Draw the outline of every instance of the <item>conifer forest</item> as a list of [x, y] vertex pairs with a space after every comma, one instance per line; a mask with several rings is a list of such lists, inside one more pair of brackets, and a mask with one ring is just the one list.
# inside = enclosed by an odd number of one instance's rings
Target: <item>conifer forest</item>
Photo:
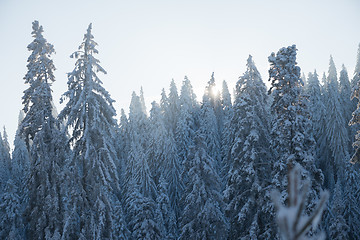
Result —
[[[90, 23], [82, 40], [79, 32], [79, 46], [69, 60], [74, 63], [67, 76], [67, 88], [60, 100], [52, 98], [52, 84], [55, 80], [56, 62], [52, 61], [55, 47], [46, 40], [43, 28], [37, 20], [31, 24], [33, 41], [28, 44], [27, 72], [23, 79], [26, 89], [23, 93], [21, 109], [14, 144], [11, 148], [5, 127], [0, 136], [0, 239], [47, 239], [58, 240], [77, 239], [81, 240], [102, 239], [177, 239], [184, 240], [207, 239], [360, 239], [360, 44], [354, 70], [349, 73], [344, 64], [339, 70], [330, 55], [328, 72], [303, 74], [296, 61], [297, 51], [296, 45], [286, 46], [268, 55], [268, 76], [261, 76], [251, 55], [247, 56], [246, 71], [239, 76], [236, 86], [228, 86], [226, 81], [216, 82], [214, 73], [210, 73], [203, 96], [196, 96], [189, 78], [185, 76], [181, 86], [176, 86], [174, 80], [161, 91], [161, 100], [146, 107], [143, 89], [138, 93], [133, 92], [129, 109], [116, 112], [111, 94], [103, 87], [102, 76], [107, 72], [100, 62], [101, 57]], [[63, 108], [57, 112], [53, 103], [61, 101]], [[215, 86], [220, 86], [222, 91], [215, 91]]]

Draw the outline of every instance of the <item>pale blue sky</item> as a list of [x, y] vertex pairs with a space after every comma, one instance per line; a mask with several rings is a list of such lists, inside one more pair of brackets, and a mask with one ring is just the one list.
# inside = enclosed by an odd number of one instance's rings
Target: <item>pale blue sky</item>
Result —
[[16, 129], [18, 112], [21, 108], [21, 98], [26, 87], [22, 78], [26, 72], [26, 60], [30, 53], [26, 47], [32, 41], [31, 32], [31, 22], [37, 19], [44, 28], [44, 36], [55, 48], [54, 62], [56, 67], [56, 81], [53, 85], [53, 97], [58, 109], [63, 108], [59, 103], [60, 96], [67, 88], [66, 73], [73, 69], [74, 60], [69, 58], [70, 54], [78, 48], [89, 23], [93, 22], [93, 33], [99, 45], [98, 59], [109, 74], [100, 77], [115, 101], [116, 110], [123, 108], [128, 111], [132, 90], [138, 91], [143, 86], [147, 102], [159, 99], [162, 87], [168, 90], [171, 79], [174, 78], [179, 90], [184, 76], [190, 77], [199, 101], [206, 83], [214, 70], [216, 80], [219, 84], [225, 79], [232, 90], [238, 78], [245, 70], [246, 58], [251, 54], [266, 83], [268, 78], [267, 70], [269, 66], [267, 59], [271, 52], [275, 52], [281, 47], [296, 44], [298, 49], [298, 62], [303, 72], [308, 73], [316, 68], [319, 74], [327, 70], [330, 55], [332, 53], [338, 72], [344, 62], [352, 78], [360, 36], [359, 26], [360, 20], [360, 1], [356, 0], [333, 1], [329, 0], [284, 1], [278, 0], [229, 1], [225, 0], [139, 1], [94, 1], [6, 0], [0, 0], [0, 44], [1, 48], [0, 61], [1, 82], [0, 95], [0, 126], [6, 125], [12, 142]]

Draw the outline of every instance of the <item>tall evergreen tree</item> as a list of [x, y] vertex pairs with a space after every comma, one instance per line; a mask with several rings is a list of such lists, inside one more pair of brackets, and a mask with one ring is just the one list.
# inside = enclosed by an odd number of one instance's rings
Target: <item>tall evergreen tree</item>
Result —
[[344, 203], [343, 194], [341, 188], [341, 183], [337, 182], [335, 186], [334, 195], [331, 206], [332, 219], [329, 228], [329, 237], [332, 239], [337, 240], [344, 239], [348, 239], [349, 226], [347, 224], [344, 217]]
[[23, 213], [21, 197], [21, 192], [13, 180], [9, 179], [6, 183], [3, 191], [0, 196], [0, 239], [25, 239], [25, 227], [24, 222], [22, 216]]
[[349, 143], [349, 138], [348, 133], [346, 127], [346, 122], [344, 116], [341, 99], [339, 91], [339, 85], [338, 85], [336, 68], [332, 57], [330, 57], [329, 70], [327, 80], [327, 96], [328, 96], [326, 104], [326, 116], [328, 120], [326, 122], [326, 131], [327, 141], [331, 151], [332, 155], [330, 161], [326, 164], [328, 168], [330, 167], [334, 170], [325, 175], [327, 184], [326, 186], [333, 190], [334, 187], [334, 183], [338, 181], [338, 176], [340, 182], [344, 175], [344, 161], [349, 158], [349, 153], [348, 149]]
[[272, 85], [270, 91], [273, 95], [274, 99], [271, 108], [274, 118], [272, 125], [271, 136], [272, 134], [271, 146], [275, 153], [275, 161], [273, 165], [272, 173], [273, 179], [273, 186], [280, 190], [282, 202], [286, 200], [286, 193], [285, 191], [287, 183], [286, 173], [288, 169], [292, 169], [295, 164], [302, 166], [302, 177], [312, 179], [312, 186], [310, 190], [310, 201], [306, 211], [308, 212], [315, 206], [321, 190], [322, 178], [322, 174], [320, 170], [316, 168], [314, 158], [314, 140], [311, 133], [306, 130], [311, 128], [308, 113], [306, 99], [300, 95], [301, 90], [300, 67], [297, 66], [296, 59], [296, 46], [294, 45], [285, 48], [281, 48], [276, 55], [273, 52], [269, 58], [270, 65], [269, 76]]
[[359, 44], [355, 68], [353, 78], [351, 79], [351, 83], [350, 83], [352, 91], [352, 96], [351, 94], [352, 102], [352, 111], [355, 111], [356, 107], [357, 109], [357, 104], [359, 100], [355, 97], [355, 99], [353, 95], [354, 93], [354, 89], [358, 89], [358, 84], [360, 80], [360, 42]]
[[224, 79], [222, 86], [221, 101], [223, 116], [222, 122], [221, 139], [221, 147], [222, 165], [224, 169], [222, 169], [222, 176], [226, 177], [230, 167], [231, 151], [231, 145], [233, 136], [232, 132], [231, 120], [233, 116], [233, 108], [231, 100], [231, 95], [230, 95], [226, 81]]
[[266, 238], [271, 236], [266, 236], [267, 213], [265, 195], [265, 190], [268, 184], [271, 156], [269, 143], [270, 139], [269, 130], [269, 115], [267, 107], [267, 101], [266, 88], [254, 63], [250, 55], [247, 61], [247, 70], [239, 80], [236, 85], [236, 93], [234, 107], [234, 115], [232, 120], [232, 124], [234, 131], [234, 139], [231, 152], [233, 161], [229, 169], [227, 186], [225, 193], [227, 204], [226, 212], [230, 222], [230, 226], [229, 239], [249, 239]]
[[169, 195], [170, 203], [176, 215], [176, 219], [178, 219], [180, 212], [179, 199], [180, 201], [183, 190], [183, 185], [181, 179], [181, 167], [177, 153], [177, 150], [174, 137], [172, 133], [171, 129], [165, 129], [166, 125], [162, 114], [161, 109], [157, 103], [153, 102], [151, 111], [150, 112], [150, 135], [148, 153], [148, 159], [152, 169], [152, 174], [158, 187], [160, 183], [159, 178], [162, 175], [167, 183], [167, 192]]
[[214, 74], [212, 74], [211, 78], [206, 87], [200, 112], [200, 131], [205, 138], [206, 145], [207, 149], [207, 153], [214, 159], [215, 163], [216, 171], [220, 173], [221, 165], [221, 142], [219, 128], [219, 122], [217, 117], [215, 113], [216, 109], [216, 99], [213, 93], [215, 85]]
[[130, 185], [131, 192], [129, 192], [126, 202], [127, 204], [126, 208], [128, 209], [127, 217], [130, 231], [131, 235], [130, 239], [156, 240], [161, 238], [161, 231], [157, 224], [155, 215], [156, 207], [154, 200], [150, 197], [145, 196], [139, 192], [139, 187], [135, 182], [131, 182]]
[[192, 86], [188, 78], [185, 76], [181, 90], [181, 93], [179, 101], [180, 110], [178, 122], [176, 130], [177, 142], [178, 149], [180, 158], [183, 165], [187, 161], [188, 151], [190, 146], [194, 146], [194, 142], [195, 132], [197, 130], [198, 126], [196, 115], [198, 108], [196, 100], [196, 96], [193, 91]]
[[[26, 222], [24, 218], [25, 209], [28, 203], [28, 189], [26, 184], [28, 179], [30, 162], [29, 157], [29, 153], [26, 147], [25, 141], [19, 136], [19, 130], [18, 130], [15, 137], [14, 145], [14, 149], [12, 156], [11, 164], [9, 169], [2, 169], [8, 171], [8, 180], [1, 183], [5, 185], [0, 197], [0, 212], [1, 210], [0, 219], [1, 228], [0, 238], [19, 239], [25, 239], [25, 224]], [[23, 119], [22, 114], [19, 115], [19, 127]]]
[[[26, 62], [28, 62], [27, 67], [28, 70], [24, 78], [26, 84], [29, 84], [29, 88], [24, 91], [23, 101], [25, 117], [23, 120], [20, 131], [23, 136], [30, 152], [30, 142], [34, 139], [36, 132], [42, 129], [43, 117], [51, 115], [53, 110], [51, 92], [50, 86], [55, 80], [54, 72], [55, 68], [51, 55], [55, 52], [53, 45], [47, 42], [47, 41], [43, 36], [43, 29], [36, 20], [32, 23], [32, 35], [34, 39], [27, 47], [31, 54]], [[44, 111], [51, 111], [45, 113]]]
[[215, 169], [214, 161], [206, 152], [205, 140], [201, 133], [197, 133], [195, 141], [195, 145], [191, 147], [188, 161], [189, 183], [186, 190], [185, 205], [181, 222], [182, 226], [181, 230], [180, 239], [221, 239], [226, 237], [227, 226], [223, 210], [223, 198], [220, 192], [220, 179]]
[[179, 106], [180, 108], [178, 92], [176, 85], [173, 79], [172, 80], [170, 86], [169, 93], [168, 97], [163, 99], [161, 103], [161, 106], [164, 112], [164, 117], [167, 128], [171, 130], [173, 135], [176, 133], [177, 124], [179, 116]]
[[62, 100], [69, 99], [66, 105], [59, 115], [61, 121], [67, 120], [65, 128], [72, 131], [70, 142], [72, 144], [74, 153], [70, 165], [73, 169], [74, 177], [74, 184], [78, 184], [77, 188], [79, 192], [76, 197], [74, 197], [72, 205], [80, 215], [79, 224], [79, 238], [92, 239], [97, 239], [112, 238], [113, 214], [113, 208], [111, 202], [113, 187], [117, 185], [118, 180], [117, 171], [115, 166], [116, 158], [114, 129], [116, 128], [115, 111], [110, 95], [104, 88], [96, 72], [107, 73], [100, 65], [98, 60], [94, 55], [98, 53], [96, 48], [97, 44], [93, 39], [92, 31], [92, 25], [90, 24], [78, 51], [74, 52], [71, 57], [77, 59], [74, 70], [68, 74], [68, 89], [64, 94]]
[[6, 137], [2, 137], [1, 131], [0, 134], [0, 168], [1, 166], [0, 173], [0, 181], [1, 179], [0, 186], [0, 191], [2, 187], [4, 187], [2, 183], [6, 183], [10, 176], [9, 173], [11, 169], [11, 161], [9, 145], [7, 141], [6, 132], [4, 129], [4, 136]]
[[345, 177], [343, 180], [343, 195], [339, 197], [343, 198], [343, 205], [344, 210], [343, 215], [349, 228], [348, 235], [348, 239], [360, 239], [360, 230], [358, 226], [360, 225], [360, 220], [358, 216], [360, 215], [360, 174], [358, 166], [354, 166], [349, 162], [345, 162]]
[[[352, 110], [351, 93], [351, 88], [347, 70], [344, 65], [342, 65], [342, 69], [340, 72], [339, 83], [339, 87], [340, 99], [343, 112], [343, 115], [345, 123], [346, 128], [348, 133], [349, 139], [351, 139], [352, 131], [348, 124], [351, 118], [352, 113], [353, 109]], [[352, 141], [348, 140], [348, 145], [347, 149], [349, 153], [352, 152], [352, 146], [351, 148]]]
[[161, 225], [162, 239], [177, 239], [178, 233], [177, 221], [174, 210], [172, 208], [168, 193], [168, 187], [165, 178], [161, 175], [159, 180], [158, 189], [158, 193], [156, 201], [157, 203], [156, 216], [158, 225]]
[[30, 85], [28, 89], [24, 91], [23, 101], [24, 107], [25, 117], [20, 125], [19, 132], [25, 138], [30, 155], [31, 162], [28, 186], [29, 205], [27, 207], [27, 211], [28, 237], [36, 239], [60, 239], [62, 230], [63, 220], [63, 210], [64, 204], [63, 199], [65, 192], [63, 188], [62, 168], [66, 161], [66, 145], [63, 144], [65, 135], [62, 135], [57, 128], [57, 122], [53, 113], [54, 112], [51, 91], [51, 85], [55, 80], [53, 73], [55, 69], [53, 62], [50, 57], [54, 52], [53, 46], [46, 41], [42, 34], [44, 30], [37, 20], [32, 23], [34, 41], [28, 45], [28, 50], [32, 52], [28, 60], [28, 71], [24, 78], [26, 84]]

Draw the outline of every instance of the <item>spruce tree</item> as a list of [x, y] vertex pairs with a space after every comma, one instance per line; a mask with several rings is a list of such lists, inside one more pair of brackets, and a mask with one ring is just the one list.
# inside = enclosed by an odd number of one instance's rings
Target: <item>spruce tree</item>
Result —
[[6, 183], [3, 191], [0, 196], [0, 239], [25, 239], [25, 227], [24, 222], [22, 216], [23, 213], [21, 197], [21, 192], [18, 188], [13, 180], [9, 179]]
[[[21, 124], [20, 133], [24, 138], [30, 152], [30, 142], [34, 139], [36, 132], [42, 129], [42, 115], [47, 116], [51, 115], [53, 109], [52, 104], [51, 91], [50, 87], [55, 80], [54, 72], [55, 68], [51, 55], [55, 52], [53, 45], [47, 42], [47, 41], [43, 36], [43, 28], [37, 20], [32, 23], [32, 35], [34, 39], [27, 47], [31, 54], [26, 62], [28, 62], [27, 67], [28, 70], [24, 78], [25, 84], [29, 84], [29, 88], [24, 91], [24, 95], [22, 98], [24, 107], [23, 110], [26, 115]], [[43, 111], [51, 111], [45, 113]]]
[[179, 106], [180, 108], [179, 113], [179, 117], [178, 122], [176, 128], [176, 134], [175, 134], [177, 142], [178, 151], [181, 163], [185, 165], [188, 159], [189, 148], [194, 145], [194, 141], [195, 133], [198, 127], [198, 120], [196, 115], [198, 111], [198, 106], [196, 100], [196, 96], [193, 91], [192, 86], [188, 78], [185, 76], [181, 90], [181, 93], [179, 101]]
[[28, 60], [28, 71], [24, 78], [26, 84], [30, 85], [28, 89], [24, 91], [23, 101], [25, 116], [19, 128], [19, 133], [25, 139], [30, 156], [30, 164], [28, 184], [28, 192], [29, 204], [26, 211], [28, 230], [27, 234], [29, 238], [40, 239], [46, 238], [59, 239], [61, 236], [63, 224], [63, 213], [64, 203], [63, 199], [65, 192], [63, 188], [64, 184], [63, 179], [63, 167], [66, 161], [67, 146], [64, 142], [65, 135], [61, 134], [57, 127], [57, 122], [54, 116], [54, 111], [51, 92], [51, 85], [55, 80], [53, 73], [55, 69], [51, 56], [54, 52], [53, 46], [47, 42], [43, 35], [43, 29], [37, 20], [32, 23], [34, 41], [28, 45], [28, 50], [32, 52]]
[[268, 98], [266, 94], [266, 88], [254, 63], [250, 55], [247, 61], [247, 70], [239, 80], [236, 85], [236, 93], [234, 107], [234, 115], [231, 123], [234, 130], [234, 140], [232, 143], [231, 154], [233, 161], [230, 167], [225, 195], [227, 203], [226, 213], [230, 223], [229, 239], [238, 239], [243, 238], [255, 239], [265, 237], [267, 214], [265, 195], [265, 190], [269, 183], [269, 175], [271, 156], [269, 143], [270, 139], [269, 130], [269, 116], [267, 105]]
[[168, 193], [168, 187], [165, 178], [161, 174], [159, 181], [158, 188], [158, 192], [156, 201], [157, 205], [156, 212], [156, 220], [159, 226], [163, 226], [161, 227], [160, 227], [162, 234], [162, 239], [177, 239], [178, 233], [177, 221], [174, 210], [172, 208]]
[[[340, 99], [343, 112], [343, 115], [347, 132], [348, 132], [348, 136], [352, 139], [352, 131], [348, 124], [351, 118], [352, 113], [353, 109], [352, 110], [351, 93], [351, 88], [347, 70], [344, 65], [342, 65], [342, 69], [340, 72], [339, 83], [339, 87]], [[348, 144], [347, 149], [350, 154], [352, 151], [352, 146], [351, 148], [352, 141], [348, 141]]]
[[360, 146], [360, 137], [359, 126], [356, 124], [360, 123], [360, 112], [359, 108], [360, 108], [359, 102], [360, 98], [360, 43], [359, 45], [357, 57], [357, 60], [355, 68], [354, 75], [351, 81], [351, 98], [353, 105], [353, 110], [352, 117], [349, 123], [351, 127], [352, 131], [353, 143], [354, 150], [355, 152], [352, 157], [351, 159], [352, 163], [359, 162], [359, 158], [360, 152], [358, 150]]
[[334, 195], [332, 202], [330, 211], [331, 213], [331, 223], [329, 227], [329, 238], [332, 239], [336, 240], [345, 239], [349, 239], [348, 237], [349, 227], [346, 222], [344, 216], [344, 202], [342, 190], [341, 183], [338, 181], [335, 186]]
[[200, 112], [200, 131], [205, 138], [206, 145], [207, 149], [206, 150], [209, 155], [214, 159], [215, 166], [218, 173], [220, 173], [220, 169], [222, 169], [221, 160], [221, 140], [220, 138], [218, 120], [215, 114], [215, 98], [213, 95], [213, 88], [215, 87], [214, 76], [212, 73], [212, 76], [205, 90], [205, 91]]
[[190, 152], [188, 160], [188, 170], [189, 184], [187, 185], [181, 224], [182, 225], [180, 237], [179, 239], [221, 239], [226, 238], [227, 229], [227, 225], [223, 210], [223, 197], [220, 191], [220, 179], [215, 169], [214, 160], [207, 154], [204, 136], [200, 133], [197, 133], [195, 140], [195, 145], [190, 148]]
[[344, 176], [344, 165], [345, 159], [349, 159], [349, 152], [348, 148], [349, 144], [349, 139], [348, 132], [346, 128], [346, 122], [343, 111], [341, 98], [338, 85], [336, 68], [332, 57], [330, 57], [329, 69], [326, 88], [327, 90], [326, 115], [327, 119], [326, 124], [326, 130], [327, 142], [330, 148], [332, 154], [326, 165], [328, 168], [332, 168], [333, 172], [329, 172], [325, 174], [326, 186], [333, 190], [335, 182], [340, 181]]
[[302, 168], [302, 177], [312, 179], [312, 186], [310, 189], [310, 201], [307, 207], [307, 212], [310, 212], [315, 206], [321, 190], [322, 178], [322, 174], [320, 170], [316, 168], [314, 157], [314, 140], [309, 129], [311, 129], [307, 107], [307, 100], [301, 94], [301, 90], [300, 67], [297, 66], [296, 59], [296, 46], [294, 45], [285, 48], [281, 48], [276, 55], [273, 52], [269, 58], [270, 66], [269, 74], [271, 83], [270, 91], [273, 95], [274, 99], [271, 108], [273, 115], [273, 119], [271, 133], [272, 138], [271, 143], [271, 147], [275, 152], [275, 159], [272, 170], [272, 186], [280, 190], [282, 202], [286, 200], [286, 193], [285, 191], [287, 184], [286, 172], [292, 169], [295, 164], [299, 164]]
[[223, 167], [221, 176], [222, 175], [226, 181], [226, 176], [228, 172], [230, 167], [231, 151], [231, 146], [233, 135], [232, 127], [231, 124], [231, 120], [233, 116], [233, 108], [231, 100], [231, 95], [230, 95], [226, 81], [224, 79], [222, 86], [221, 101], [223, 116], [222, 122], [221, 139], [221, 151], [222, 165]]
[[183, 190], [183, 184], [181, 180], [181, 173], [182, 171], [178, 156], [174, 137], [171, 129], [167, 129], [161, 109], [157, 103], [153, 102], [151, 111], [150, 112], [150, 133], [149, 146], [147, 154], [148, 158], [156, 184], [159, 186], [160, 182], [159, 180], [161, 175], [163, 176], [167, 186], [168, 187], [167, 192], [169, 196], [171, 206], [176, 215], [176, 219], [178, 219], [180, 212], [179, 199], [180, 201]]
[[71, 211], [75, 208], [76, 212], [80, 213], [78, 237], [88, 239], [95, 239], [110, 238], [113, 224], [113, 208], [111, 202], [114, 187], [117, 188], [118, 178], [115, 164], [116, 160], [115, 139], [115, 133], [116, 121], [114, 117], [116, 115], [112, 100], [109, 93], [105, 90], [97, 74], [99, 72], [106, 74], [106, 71], [99, 65], [100, 61], [94, 57], [98, 52], [96, 48], [97, 44], [93, 39], [92, 30], [92, 25], [90, 24], [78, 51], [74, 52], [71, 57], [76, 59], [75, 67], [73, 71], [68, 74], [68, 90], [63, 94], [62, 101], [68, 99], [66, 105], [59, 115], [60, 122], [66, 120], [65, 128], [72, 131], [71, 133], [70, 142], [73, 148], [73, 154], [70, 166], [73, 170], [73, 174], [74, 184], [78, 184], [74, 191], [78, 191], [72, 200]]
[[176, 132], [177, 124], [179, 116], [179, 106], [180, 108], [179, 102], [179, 98], [177, 88], [175, 83], [173, 79], [172, 80], [170, 84], [169, 94], [167, 98], [164, 91], [162, 94], [163, 98], [162, 97], [161, 105], [162, 109], [164, 112], [164, 119], [167, 126], [167, 129], [171, 129], [173, 136]]

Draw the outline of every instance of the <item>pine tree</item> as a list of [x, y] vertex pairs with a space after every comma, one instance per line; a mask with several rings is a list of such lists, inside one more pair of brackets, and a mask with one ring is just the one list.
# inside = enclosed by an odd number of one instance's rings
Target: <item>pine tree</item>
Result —
[[161, 175], [163, 175], [164, 179], [167, 183], [169, 197], [171, 206], [176, 215], [176, 221], [180, 214], [180, 208], [179, 203], [183, 190], [183, 184], [181, 180], [181, 173], [182, 171], [178, 156], [174, 137], [172, 133], [171, 129], [165, 129], [166, 123], [165, 125], [164, 117], [158, 104], [153, 101], [150, 113], [150, 135], [148, 153], [148, 159], [150, 164], [151, 162], [152, 174], [155, 178], [155, 182], [158, 187], [160, 183], [159, 180]]
[[345, 162], [345, 177], [343, 180], [343, 195], [341, 196], [343, 200], [342, 204], [343, 204], [344, 210], [343, 215], [349, 228], [348, 235], [348, 239], [360, 239], [360, 230], [358, 226], [360, 226], [360, 220], [358, 216], [360, 215], [360, 174], [358, 166], [354, 166], [349, 162]]
[[355, 111], [357, 107], [358, 102], [359, 100], [353, 95], [355, 89], [358, 89], [358, 85], [360, 81], [360, 42], [359, 45], [357, 54], [357, 58], [354, 73], [352, 80], [351, 78], [351, 83], [350, 83], [352, 91], [351, 99], [352, 101], [352, 111]]
[[[0, 234], [0, 238], [19, 239], [25, 239], [25, 224], [26, 222], [24, 216], [28, 201], [28, 192], [27, 183], [29, 176], [30, 163], [29, 154], [24, 140], [20, 137], [18, 129], [15, 137], [14, 144], [14, 150], [12, 153], [12, 158], [10, 168], [9, 177], [2, 195], [3, 200], [0, 200], [5, 208], [3, 210], [7, 211], [11, 209], [10, 214], [0, 214], [4, 218], [1, 220], [4, 224], [1, 228], [4, 234]], [[19, 116], [19, 122], [18, 127], [20, 127], [23, 117], [22, 110]], [[9, 230], [10, 225], [13, 229]]]
[[302, 168], [302, 177], [312, 179], [312, 186], [310, 190], [310, 201], [306, 211], [310, 212], [315, 206], [321, 190], [322, 178], [322, 174], [320, 170], [316, 168], [314, 157], [314, 140], [309, 129], [311, 129], [307, 107], [307, 100], [301, 95], [300, 67], [297, 66], [296, 59], [296, 46], [294, 45], [285, 48], [281, 48], [276, 55], [273, 52], [269, 58], [270, 66], [269, 74], [272, 85], [270, 91], [273, 95], [274, 99], [271, 108], [274, 118], [272, 125], [271, 136], [272, 134], [271, 147], [275, 152], [275, 161], [273, 165], [272, 174], [273, 178], [272, 183], [274, 187], [280, 190], [282, 202], [286, 200], [286, 193], [285, 191], [287, 183], [286, 175], [287, 169], [292, 169], [295, 164], [299, 164]]
[[349, 228], [345, 220], [344, 215], [344, 203], [342, 191], [340, 182], [338, 181], [335, 186], [334, 197], [331, 205], [331, 213], [332, 215], [331, 224], [329, 227], [329, 235], [330, 239], [338, 240], [343, 239], [348, 239], [348, 236]]
[[[24, 78], [26, 84], [30, 85], [28, 89], [24, 91], [23, 101], [25, 116], [19, 128], [18, 134], [22, 135], [26, 142], [28, 150], [30, 154], [31, 163], [29, 172], [28, 189], [29, 204], [26, 211], [28, 228], [28, 234], [29, 238], [41, 239], [46, 238], [58, 239], [61, 237], [63, 216], [62, 210], [64, 205], [62, 198], [64, 196], [62, 176], [63, 171], [61, 167], [63, 166], [66, 160], [66, 145], [63, 144], [65, 135], [62, 135], [57, 128], [57, 122], [54, 116], [54, 112], [51, 91], [51, 85], [55, 80], [53, 73], [55, 69], [53, 62], [50, 58], [54, 50], [53, 46], [46, 41], [42, 34], [44, 29], [39, 25], [38, 21], [34, 21], [32, 34], [35, 40], [28, 45], [28, 50], [32, 52], [28, 60], [28, 71]], [[22, 161], [22, 159], [18, 159], [15, 161]]]
[[181, 222], [182, 227], [181, 230], [180, 239], [221, 239], [226, 238], [227, 226], [223, 210], [223, 198], [220, 192], [220, 179], [215, 170], [214, 160], [206, 153], [206, 149], [204, 137], [199, 133], [198, 133], [195, 140], [195, 145], [190, 148], [190, 154], [188, 160], [188, 167], [189, 184], [187, 185], [184, 209]]
[[214, 73], [209, 81], [207, 87], [206, 87], [200, 112], [200, 130], [201, 134], [205, 137], [206, 146], [206, 150], [209, 155], [213, 158], [217, 172], [220, 173], [220, 169], [222, 169], [221, 160], [221, 140], [220, 138], [218, 120], [215, 114], [216, 107], [215, 106], [215, 98], [213, 95], [213, 89], [215, 86]]
[[195, 133], [198, 127], [198, 122], [196, 118], [196, 113], [197, 115], [198, 108], [196, 100], [196, 96], [193, 91], [191, 84], [188, 78], [185, 76], [181, 90], [181, 93], [179, 101], [180, 105], [179, 117], [177, 125], [176, 132], [175, 136], [177, 136], [177, 144], [180, 160], [182, 164], [186, 164], [188, 157], [189, 151], [189, 147], [194, 146], [194, 141]]
[[130, 149], [130, 135], [129, 124], [128, 119], [125, 113], [124, 109], [121, 109], [120, 120], [119, 129], [118, 127], [117, 136], [116, 147], [117, 151], [118, 161], [116, 162], [118, 173], [120, 183], [125, 183], [126, 168], [128, 157], [128, 156]]
[[[342, 116], [344, 117], [345, 125], [348, 133], [348, 137], [352, 135], [352, 131], [348, 124], [351, 118], [352, 113], [353, 109], [352, 110], [351, 93], [351, 88], [347, 70], [344, 65], [342, 65], [342, 69], [340, 72], [339, 83], [339, 87], [340, 99], [343, 112]], [[348, 146], [347, 148], [349, 153], [352, 152], [352, 146], [351, 148], [352, 141], [348, 141]]]
[[[2, 187], [4, 187], [2, 183], [6, 183], [10, 176], [9, 173], [11, 170], [11, 159], [9, 149], [10, 151], [9, 146], [7, 141], [7, 137], [5, 137], [3, 138], [1, 132], [0, 135], [0, 168], [1, 166], [0, 173], [0, 181], [1, 179], [0, 186], [0, 191]], [[4, 128], [4, 136], [6, 136], [6, 132]]]
[[230, 167], [231, 151], [231, 145], [233, 136], [232, 133], [233, 133], [231, 124], [231, 120], [233, 117], [233, 108], [231, 100], [231, 95], [230, 95], [226, 81], [223, 81], [222, 87], [221, 102], [223, 115], [221, 135], [221, 152], [222, 164], [223, 168], [222, 171], [222, 175], [225, 179]]
[[360, 137], [359, 126], [356, 124], [360, 123], [360, 106], [359, 102], [360, 98], [360, 43], [359, 46], [357, 57], [357, 62], [355, 67], [354, 76], [351, 82], [352, 91], [351, 98], [353, 104], [353, 108], [352, 119], [350, 120], [349, 125], [350, 125], [352, 130], [352, 134], [354, 137], [353, 141], [353, 145], [355, 152], [350, 160], [354, 163], [359, 162], [359, 159], [360, 151], [358, 150], [360, 146]]
[[171, 129], [173, 136], [176, 132], [177, 124], [179, 116], [179, 106], [180, 108], [178, 92], [176, 85], [173, 79], [172, 80], [170, 86], [169, 95], [167, 98], [164, 91], [162, 95], [163, 97], [161, 103], [162, 110], [164, 111], [164, 119], [167, 126], [167, 129]]
[[0, 196], [0, 239], [25, 239], [25, 227], [22, 215], [23, 212], [21, 199], [20, 195], [21, 193], [14, 182], [10, 178], [6, 183], [3, 191]]
[[263, 209], [265, 202], [265, 190], [268, 184], [271, 156], [269, 143], [270, 139], [269, 130], [269, 115], [267, 107], [267, 101], [266, 88], [256, 67], [250, 55], [247, 61], [247, 69], [245, 73], [239, 80], [236, 85], [236, 96], [234, 106], [234, 115], [232, 120], [232, 124], [234, 131], [234, 139], [231, 149], [231, 154], [233, 161], [230, 167], [225, 195], [227, 203], [226, 211], [230, 224], [229, 239], [235, 239], [246, 238], [255, 239], [262, 236], [267, 230], [265, 224], [268, 209]]
[[332, 155], [330, 161], [326, 164], [328, 168], [332, 167], [333, 171], [325, 175], [325, 179], [327, 183], [326, 186], [333, 190], [334, 187], [334, 183], [340, 180], [344, 177], [343, 173], [344, 169], [344, 161], [349, 158], [349, 150], [348, 152], [349, 140], [348, 133], [346, 127], [346, 121], [345, 121], [343, 109], [341, 105], [342, 104], [338, 85], [336, 68], [332, 56], [330, 58], [329, 70], [327, 80], [327, 91], [326, 114], [327, 119], [326, 124], [326, 130], [327, 142], [330, 148]]
[[126, 166], [126, 174], [125, 185], [129, 185], [132, 180], [132, 178], [136, 177], [136, 183], [143, 186], [142, 190], [138, 190], [143, 194], [148, 194], [155, 198], [155, 184], [153, 180], [151, 175], [150, 168], [146, 153], [146, 149], [148, 149], [149, 141], [149, 126], [147, 117], [143, 110], [140, 97], [133, 92], [132, 99], [130, 104], [129, 123], [129, 152], [127, 161]]
[[309, 73], [308, 76], [308, 83], [306, 86], [306, 93], [309, 99], [309, 105], [308, 103], [309, 109], [308, 107], [311, 120], [311, 124], [313, 128], [314, 136], [317, 143], [319, 144], [320, 140], [321, 130], [321, 125], [326, 121], [323, 121], [325, 117], [324, 115], [325, 113], [325, 105], [324, 105], [322, 96], [320, 83], [318, 77], [316, 70], [315, 69], [314, 73]]
[[[53, 45], [47, 42], [47, 41], [43, 36], [43, 29], [37, 20], [32, 23], [32, 35], [34, 39], [27, 47], [31, 54], [26, 62], [28, 62], [27, 67], [28, 70], [24, 78], [26, 84], [29, 84], [29, 88], [24, 91], [23, 102], [24, 107], [23, 110], [26, 115], [22, 122], [20, 133], [24, 138], [30, 152], [30, 142], [34, 139], [36, 132], [42, 129], [42, 117], [51, 115], [53, 110], [50, 85], [55, 81], [54, 71], [55, 67], [51, 56], [55, 51]], [[45, 113], [42, 111], [51, 111]]]
[[74, 70], [68, 74], [68, 90], [63, 94], [62, 101], [68, 99], [68, 101], [66, 105], [59, 115], [60, 121], [67, 120], [65, 128], [72, 131], [70, 142], [73, 148], [73, 155], [70, 166], [73, 170], [74, 176], [74, 183], [78, 184], [77, 188], [79, 192], [74, 197], [70, 209], [74, 208], [80, 213], [79, 226], [79, 238], [93, 239], [110, 238], [113, 224], [113, 209], [111, 203], [113, 187], [117, 188], [118, 178], [115, 164], [116, 160], [116, 151], [114, 146], [115, 140], [114, 131], [117, 124], [114, 116], [116, 115], [112, 100], [109, 93], [103, 88], [102, 83], [97, 74], [99, 72], [106, 74], [106, 72], [99, 64], [99, 60], [94, 55], [98, 53], [96, 48], [97, 44], [93, 39], [92, 31], [92, 25], [90, 24], [78, 51], [74, 52], [71, 57], [77, 59]]
[[42, 123], [42, 129], [37, 132], [34, 138], [31, 150], [31, 161], [29, 181], [29, 203], [28, 207], [29, 227], [29, 237], [35, 239], [60, 239], [63, 230], [65, 199], [67, 195], [66, 182], [64, 181], [65, 173], [64, 173], [69, 150], [66, 143], [67, 139], [65, 135], [56, 128], [54, 119], [50, 121], [51, 117], [44, 118], [49, 120], [46, 125]]
[[168, 195], [168, 187], [165, 178], [161, 174], [158, 186], [158, 193], [156, 201], [157, 202], [157, 206], [156, 213], [157, 223], [163, 227], [160, 227], [162, 234], [161, 233], [162, 239], [177, 239], [177, 230], [178, 232], [177, 224], [177, 220]]

